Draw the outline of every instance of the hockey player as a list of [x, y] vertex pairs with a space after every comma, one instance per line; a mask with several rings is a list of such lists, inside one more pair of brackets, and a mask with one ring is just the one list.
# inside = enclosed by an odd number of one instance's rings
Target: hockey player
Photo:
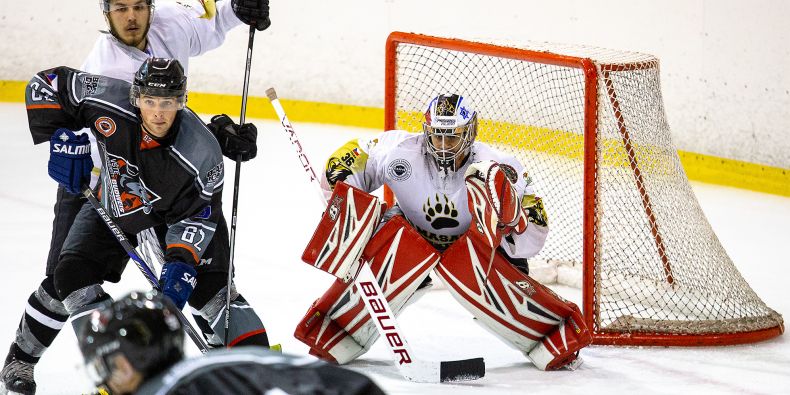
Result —
[[[101, 0], [100, 3], [109, 31], [102, 33], [80, 69], [89, 73], [108, 76], [130, 82], [142, 63], [151, 56], [164, 56], [176, 58], [187, 71], [190, 57], [197, 56], [221, 45], [228, 30], [245, 23], [263, 31], [270, 25], [267, 0], [223, 0], [214, 7], [214, 0], [201, 1], [205, 4], [205, 10], [198, 12], [187, 5], [173, 2], [155, 6], [154, 0]], [[55, 215], [44, 280], [30, 296], [0, 376], [0, 394], [4, 387], [22, 393], [34, 393], [33, 368], [59, 332], [68, 316], [54, 288], [53, 276], [63, 242], [78, 212], [85, 201], [81, 196], [71, 193], [59, 184], [54, 209]], [[236, 125], [226, 116], [217, 116], [210, 126], [220, 144], [224, 155], [234, 160], [241, 154], [244, 161], [256, 156], [256, 131], [252, 124]], [[217, 276], [227, 272], [229, 253], [226, 218], [220, 216], [215, 240], [204, 256], [203, 265], [210, 266]], [[224, 336], [217, 336], [199, 314], [194, 317], [212, 345], [220, 345]], [[269, 343], [264, 331], [243, 340], [247, 343], [265, 345]], [[233, 302], [234, 310], [244, 309], [246, 313], [255, 314], [239, 295]], [[215, 301], [217, 305], [224, 304], [225, 292], [219, 292]], [[101, 163], [94, 148], [94, 165]], [[236, 317], [231, 314], [231, 325], [235, 327]], [[251, 331], [263, 330], [263, 325]], [[261, 320], [256, 317], [252, 322]]]
[[[455, 94], [443, 94], [432, 99], [424, 112], [423, 134], [410, 134], [400, 130], [386, 132], [368, 141], [352, 140], [333, 154], [327, 162], [326, 182], [334, 191], [328, 208], [302, 259], [317, 265], [336, 256], [357, 260], [352, 251], [363, 249], [360, 257], [370, 264], [395, 314], [414, 301], [430, 286], [429, 272], [433, 268], [456, 299], [483, 325], [508, 344], [525, 354], [541, 370], [576, 367], [578, 350], [590, 343], [591, 339], [578, 308], [527, 276], [526, 260], [540, 252], [548, 233], [548, 224], [542, 202], [536, 194], [532, 180], [517, 159], [476, 140], [478, 115], [468, 98]], [[310, 347], [310, 353], [323, 359], [343, 364], [355, 359], [371, 347], [378, 334], [354, 287], [338, 280], [314, 303], [296, 329], [295, 336]], [[394, 193], [398, 203], [386, 212], [375, 233], [369, 241], [360, 236], [359, 246], [349, 246], [357, 235], [364, 234], [361, 211], [373, 197], [365, 193], [375, 190], [386, 184]], [[338, 245], [346, 249], [335, 254]], [[342, 260], [333, 267], [343, 267]]]
[[[32, 79], [26, 90], [29, 124], [35, 142], [50, 141], [49, 175], [69, 191], [79, 191], [88, 181], [93, 167], [87, 135], [74, 135], [70, 129], [90, 128], [96, 138], [102, 163], [100, 182], [95, 190], [104, 207], [127, 237], [148, 228], [162, 226], [166, 229], [162, 272], [159, 279], [161, 290], [181, 308], [188, 302], [209, 322], [217, 322], [224, 311], [224, 302], [216, 298], [226, 286], [227, 272], [217, 273], [201, 263], [204, 255], [222, 259], [222, 243], [211, 243], [222, 212], [221, 192], [224, 179], [222, 154], [216, 140], [198, 117], [186, 107], [186, 78], [177, 60], [151, 58], [144, 63], [136, 75], [134, 84], [61, 67], [41, 72]], [[85, 313], [109, 297], [99, 285], [105, 281], [118, 281], [128, 259], [127, 254], [90, 204], [85, 202], [78, 213], [65, 239], [54, 274], [53, 287], [67, 317], [72, 316], [72, 324], [77, 328]], [[239, 311], [234, 330], [253, 335], [265, 333], [257, 315]], [[230, 338], [243, 345], [244, 336], [234, 333]]]
[[195, 359], [183, 360], [183, 331], [170, 302], [155, 291], [144, 293], [132, 293], [93, 312], [78, 336], [80, 349], [87, 369], [95, 383], [103, 390], [99, 393], [120, 394], [191, 394], [318, 394], [375, 395], [384, 393], [370, 379], [359, 373], [330, 365], [310, 358], [289, 356], [258, 348], [244, 347], [214, 351]]

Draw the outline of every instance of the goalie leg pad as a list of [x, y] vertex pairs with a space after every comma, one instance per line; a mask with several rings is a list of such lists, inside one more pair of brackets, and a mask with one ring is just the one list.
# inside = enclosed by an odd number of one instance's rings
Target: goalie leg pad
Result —
[[359, 259], [379, 222], [386, 205], [376, 197], [342, 182], [338, 182], [324, 214], [302, 256], [302, 260], [347, 282], [357, 273]]
[[[324, 295], [315, 302], [295, 331], [295, 337], [311, 347], [311, 353], [324, 359], [344, 364], [358, 357], [368, 350], [378, 337], [378, 332], [359, 295], [356, 285], [350, 285], [337, 280]], [[415, 294], [415, 292], [438, 262], [439, 255], [433, 247], [428, 243], [400, 216], [395, 216], [383, 226], [370, 241], [366, 247], [362, 256], [370, 265], [395, 315], [399, 314], [408, 302], [412, 303], [423, 293]]]
[[542, 370], [556, 370], [565, 367], [570, 367], [574, 370], [580, 361], [577, 357], [580, 349], [590, 344], [592, 340], [591, 335], [584, 324], [581, 312], [575, 304], [569, 302], [573, 310], [570, 316], [565, 318], [557, 328], [548, 334], [531, 350], [526, 354], [535, 366]]
[[[549, 335], [570, 323], [567, 319], [579, 313], [577, 306], [562, 299], [553, 292], [516, 269], [497, 251], [494, 256], [489, 269], [488, 264], [490, 251], [485, 241], [469, 235], [476, 231], [471, 229], [444, 252], [436, 271], [446, 285], [450, 293], [484, 325], [509, 345], [526, 354], [542, 342], [545, 336]], [[569, 346], [574, 352], [588, 344], [589, 333], [579, 315], [573, 321], [573, 330], [577, 333], [579, 340], [577, 346]]]

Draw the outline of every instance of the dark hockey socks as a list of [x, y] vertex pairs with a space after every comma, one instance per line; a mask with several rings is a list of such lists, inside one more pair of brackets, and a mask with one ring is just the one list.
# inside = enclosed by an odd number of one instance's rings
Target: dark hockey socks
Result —
[[38, 362], [41, 356], [52, 343], [68, 319], [68, 315], [63, 304], [57, 297], [51, 277], [47, 277], [36, 291], [31, 294], [16, 333], [16, 338], [9, 351], [6, 363], [12, 358], [34, 364]]

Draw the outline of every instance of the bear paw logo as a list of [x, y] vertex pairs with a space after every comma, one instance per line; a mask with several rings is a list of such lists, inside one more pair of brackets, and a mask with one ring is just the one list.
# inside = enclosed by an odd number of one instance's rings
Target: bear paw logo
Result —
[[458, 218], [458, 212], [453, 202], [448, 199], [446, 195], [442, 195], [443, 199], [442, 200], [437, 193], [434, 203], [429, 196], [429, 198], [423, 206], [423, 210], [425, 214], [426, 221], [428, 221], [434, 229], [440, 229], [453, 228], [459, 226], [459, 222], [454, 218]]

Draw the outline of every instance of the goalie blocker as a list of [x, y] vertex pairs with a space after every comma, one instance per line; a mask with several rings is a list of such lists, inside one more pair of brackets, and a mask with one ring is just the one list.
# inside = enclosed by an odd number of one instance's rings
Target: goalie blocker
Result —
[[[475, 220], [467, 232], [441, 255], [401, 216], [394, 216], [378, 229], [366, 245], [346, 247], [362, 251], [361, 258], [368, 261], [396, 316], [408, 305], [416, 301], [429, 287], [420, 287], [432, 268], [442, 278], [451, 294], [485, 326], [506, 343], [524, 353], [541, 370], [551, 370], [576, 367], [578, 350], [590, 344], [591, 337], [575, 304], [566, 301], [513, 267], [496, 249], [503, 236], [510, 232], [523, 232], [527, 225], [526, 216], [515, 198], [506, 171], [493, 162], [477, 165], [466, 174], [470, 209]], [[329, 290], [313, 304], [295, 330], [295, 337], [310, 347], [310, 353], [322, 359], [342, 364], [352, 361], [367, 351], [378, 337], [378, 332], [354, 285], [337, 279]], [[325, 214], [303, 257], [306, 262], [313, 264], [322, 251], [326, 251], [327, 235], [331, 233], [333, 219]], [[353, 192], [357, 202], [367, 194], [338, 182], [331, 201]], [[396, 345], [399, 339], [386, 336], [391, 345]], [[350, 206], [338, 205], [341, 210]]]

